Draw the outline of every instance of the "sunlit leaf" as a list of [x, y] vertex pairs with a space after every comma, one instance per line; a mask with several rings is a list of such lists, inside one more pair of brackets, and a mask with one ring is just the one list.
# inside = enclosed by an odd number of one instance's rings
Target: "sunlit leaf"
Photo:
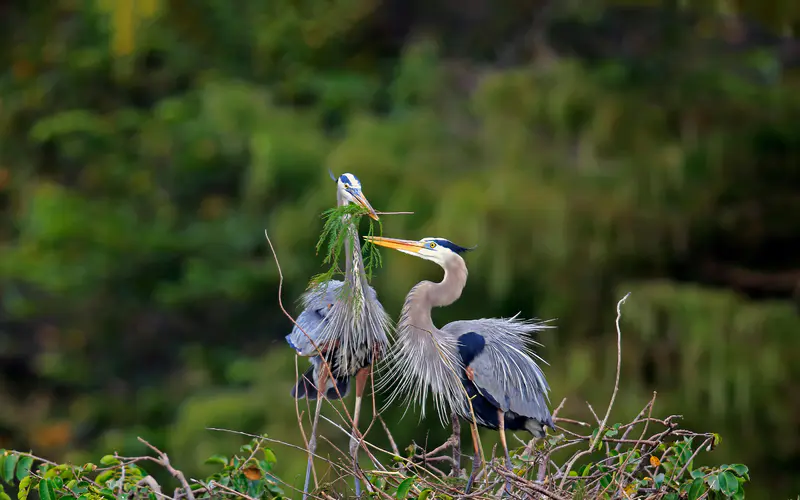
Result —
[[223, 455], [215, 454], [205, 460], [205, 464], [213, 465], [214, 464], [222, 465], [224, 466], [228, 464], [228, 458]]
[[18, 486], [18, 500], [26, 500], [29, 493], [32, 480], [32, 476], [27, 476], [21, 480]]
[[277, 459], [273, 451], [269, 448], [263, 448], [263, 452], [265, 457], [265, 460], [270, 463], [276, 463]]
[[112, 455], [106, 455], [101, 458], [100, 463], [102, 465], [107, 466], [116, 465], [120, 464], [120, 463], [119, 459], [118, 459]]

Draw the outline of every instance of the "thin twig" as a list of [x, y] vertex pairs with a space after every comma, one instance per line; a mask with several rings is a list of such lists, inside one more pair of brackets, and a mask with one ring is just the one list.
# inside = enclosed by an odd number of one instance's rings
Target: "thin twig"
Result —
[[628, 292], [617, 304], [617, 316], [616, 320], [617, 340], [617, 361], [615, 383], [611, 398], [605, 415], [600, 425], [599, 431], [595, 439], [590, 446], [590, 450], [596, 446], [597, 440], [601, 438], [612, 408], [619, 388], [619, 384], [621, 369], [621, 363], [622, 357], [621, 348], [621, 331], [619, 322], [621, 317], [621, 306], [629, 296], [631, 292]]
[[140, 437], [137, 437], [138, 441], [144, 444], [158, 455], [159, 459], [157, 461], [162, 466], [181, 483], [185, 490], [186, 497], [190, 500], [195, 500], [194, 495], [184, 475], [181, 471], [176, 469], [171, 465], [167, 454], [161, 451], [147, 441]]

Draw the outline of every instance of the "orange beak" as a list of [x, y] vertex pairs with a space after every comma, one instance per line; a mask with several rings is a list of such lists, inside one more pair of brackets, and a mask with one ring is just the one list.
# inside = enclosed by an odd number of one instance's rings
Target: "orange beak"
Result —
[[410, 253], [418, 253], [424, 246], [422, 243], [415, 241], [390, 238], [370, 236], [364, 236], [364, 239], [376, 245], [385, 247]]
[[369, 202], [360, 190], [356, 193], [351, 193], [357, 204], [364, 208], [368, 210], [368, 216], [374, 220], [379, 220], [379, 217]]

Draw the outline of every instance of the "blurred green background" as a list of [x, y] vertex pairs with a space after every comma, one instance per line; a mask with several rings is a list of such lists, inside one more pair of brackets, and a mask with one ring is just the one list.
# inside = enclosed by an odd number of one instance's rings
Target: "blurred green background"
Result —
[[[471, 276], [460, 302], [435, 312], [435, 321], [497, 316], [556, 318], [557, 330], [541, 335], [554, 406], [568, 396], [562, 416], [589, 418], [584, 401], [605, 409], [612, 388], [615, 365], [614, 306], [626, 291], [634, 292], [624, 308], [623, 381], [611, 422], [631, 420], [657, 390], [656, 414], [682, 413], [692, 429], [722, 433], [723, 443], [707, 460], [749, 464], [755, 483], [746, 491], [751, 498], [794, 498], [800, 491], [800, 318], [800, 40], [800, 6], [794, 1], [665, 2], [456, 0], [74, 0], [0, 2], [0, 422], [0, 444], [61, 460], [96, 460], [105, 453], [143, 454], [138, 435], [161, 447], [189, 474], [209, 473], [205, 457], [235, 450], [247, 439], [204, 429], [214, 425], [301, 442], [289, 393], [296, 360], [282, 338], [292, 326], [276, 306], [278, 274], [263, 238], [268, 227], [285, 272], [284, 302], [292, 305], [322, 261], [314, 252], [324, 210], [336, 202], [328, 171], [356, 173], [377, 210], [414, 210], [416, 215], [383, 217], [384, 236], [407, 238], [440, 236], [477, 249], [466, 257]], [[384, 264], [373, 284], [394, 319], [409, 288], [420, 279], [441, 279], [435, 265], [384, 251]], [[420, 426], [419, 414], [395, 407], [385, 415], [401, 448], [411, 441], [438, 445], [449, 433], [432, 418]], [[302, 481], [304, 454], [276, 446], [277, 471], [289, 482]], [[346, 450], [346, 438], [328, 424], [321, 431]], [[369, 438], [384, 445], [380, 431]]]

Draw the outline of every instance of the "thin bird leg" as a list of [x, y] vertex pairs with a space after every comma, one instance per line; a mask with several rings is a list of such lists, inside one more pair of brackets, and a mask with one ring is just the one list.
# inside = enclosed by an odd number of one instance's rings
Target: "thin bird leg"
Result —
[[478, 445], [479, 438], [477, 432], [476, 426], [470, 425], [474, 450], [473, 466], [469, 476], [465, 490], [465, 494], [469, 494], [472, 484], [476, 475], [477, 470], [482, 466], [482, 460]]
[[[505, 432], [504, 421], [504, 412], [502, 409], [498, 409], [498, 414], [499, 430], [501, 443], [505, 454], [506, 461], [506, 465], [508, 469], [513, 471], [513, 467], [508, 449]], [[510, 483], [507, 478], [505, 482], [506, 490], [509, 494], [511, 492]]]
[[[350, 441], [350, 452], [353, 462], [354, 469], [358, 467], [358, 451], [360, 438], [360, 434], [358, 430], [358, 423], [364, 389], [370, 372], [367, 367], [358, 371], [356, 375], [356, 395], [354, 412], [353, 417], [353, 424], [352, 433]], [[361, 486], [359, 478], [355, 476], [355, 492], [357, 497], [361, 497]]]
[[303, 492], [303, 500], [307, 500], [310, 480], [312, 473], [313, 461], [313, 457], [316, 450], [317, 443], [316, 436], [317, 426], [321, 412], [322, 404], [324, 398], [326, 385], [329, 372], [324, 364], [320, 370], [317, 385], [317, 399], [314, 418], [312, 424], [312, 428], [308, 446], [309, 446], [309, 452], [306, 475]]
[[452, 455], [454, 462], [453, 468], [451, 474], [454, 478], [460, 475], [461, 454], [460, 447], [461, 440], [460, 427], [460, 421], [457, 414], [453, 413], [451, 416], [452, 430], [452, 434], [451, 438], [452, 442]]

